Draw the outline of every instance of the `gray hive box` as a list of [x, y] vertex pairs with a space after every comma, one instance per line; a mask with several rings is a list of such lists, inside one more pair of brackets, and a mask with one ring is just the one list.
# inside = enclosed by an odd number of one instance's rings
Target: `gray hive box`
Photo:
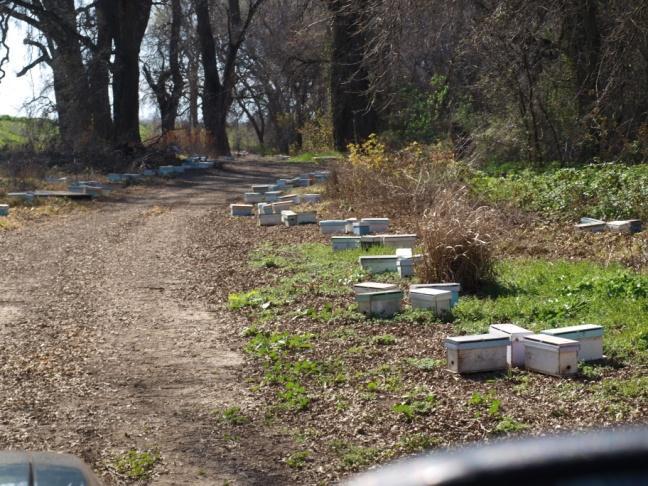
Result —
[[642, 230], [642, 224], [639, 219], [632, 220], [612, 221], [607, 223], [606, 227], [608, 231], [622, 233], [627, 234], [631, 234], [639, 232]]
[[357, 218], [348, 218], [345, 220], [346, 222], [345, 232], [348, 234], [352, 234], [353, 232], [353, 224], [358, 222]]
[[386, 255], [382, 256], [363, 256], [359, 257], [360, 266], [366, 271], [373, 274], [376, 274], [388, 272], [397, 272], [397, 261], [398, 257], [395, 255]]
[[506, 358], [509, 339], [503, 335], [483, 334], [468, 336], [450, 337], [446, 339], [445, 346], [447, 351], [448, 369], [453, 372], [458, 373], [470, 373], [496, 371], [507, 369], [507, 362]]
[[362, 218], [361, 222], [370, 224], [370, 233], [374, 233], [374, 234], [387, 232], [389, 228], [390, 220], [387, 218]]
[[525, 368], [540, 373], [555, 376], [567, 376], [576, 374], [578, 370], [578, 354], [580, 345], [578, 341], [571, 340], [544, 334], [536, 334], [524, 337], [525, 355]]
[[313, 204], [322, 202], [321, 201], [321, 195], [319, 194], [303, 194], [301, 197], [301, 202], [304, 203], [308, 203]]
[[451, 306], [455, 306], [458, 302], [459, 298], [459, 294], [461, 290], [461, 285], [458, 283], [431, 283], [429, 284], [414, 284], [410, 286], [411, 290], [428, 288], [431, 289], [443, 290], [450, 291], [452, 294]]
[[585, 324], [541, 331], [541, 334], [545, 334], [571, 340], [578, 341], [580, 344], [578, 355], [578, 359], [582, 361], [594, 361], [603, 359], [603, 343], [602, 341], [604, 330], [602, 326], [598, 325]]
[[339, 251], [357, 249], [361, 248], [361, 241], [360, 237], [346, 236], [333, 236], [331, 239], [332, 247], [333, 251]]
[[417, 235], [410, 234], [404, 235], [380, 235], [383, 241], [383, 245], [386, 246], [398, 249], [405, 248], [414, 248], [416, 245]]
[[258, 214], [258, 226], [276, 226], [282, 224], [282, 214]]
[[8, 204], [0, 204], [0, 216], [4, 217], [9, 216], [10, 208]]
[[513, 324], [494, 324], [489, 327], [489, 332], [493, 334], [499, 334], [507, 336], [510, 342], [507, 347], [507, 361], [509, 366], [523, 368], [525, 361], [525, 354], [524, 337], [535, 334], [533, 332], [515, 325]]
[[230, 204], [230, 210], [231, 216], [236, 217], [244, 217], [253, 216], [253, 212], [254, 206], [245, 204]]
[[283, 210], [280, 214], [282, 223], [289, 227], [294, 226], [298, 224], [297, 215], [298, 214], [293, 211], [289, 210]]
[[252, 185], [251, 188], [252, 192], [257, 193], [264, 194], [269, 191], [271, 190], [271, 185], [265, 184], [259, 184], [255, 185]]
[[301, 225], [306, 224], [317, 224], [317, 213], [314, 211], [305, 211], [297, 214], [297, 224]]
[[402, 291], [399, 290], [387, 291], [363, 293], [355, 295], [359, 311], [366, 315], [374, 315], [387, 318], [392, 317], [400, 311], [403, 297]]
[[366, 235], [364, 236], [360, 236], [361, 246], [362, 249], [367, 250], [374, 247], [382, 246], [382, 239], [377, 236]]
[[320, 232], [322, 234], [344, 234], [346, 231], [346, 220], [324, 220], [319, 222]]
[[244, 201], [247, 203], [253, 203], [251, 204], [265, 202], [265, 198], [264, 194], [258, 193], [253, 193], [249, 192], [244, 194]]

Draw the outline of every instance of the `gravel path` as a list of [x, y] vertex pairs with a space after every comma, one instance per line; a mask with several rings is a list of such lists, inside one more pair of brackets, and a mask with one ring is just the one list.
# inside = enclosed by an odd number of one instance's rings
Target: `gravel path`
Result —
[[[176, 181], [157, 188], [132, 188], [121, 200], [104, 204], [96, 211], [86, 211], [26, 227], [19, 231], [0, 233], [0, 346], [0, 449], [30, 449], [64, 451], [82, 456], [110, 484], [129, 483], [110, 466], [116, 455], [131, 448], [159, 450], [162, 460], [150, 482], [157, 484], [283, 484], [289, 475], [282, 462], [271, 461], [284, 438], [267, 436], [270, 432], [246, 427], [246, 439], [232, 446], [212, 412], [225, 406], [254, 402], [241, 379], [242, 358], [229, 330], [241, 325], [219, 305], [209, 305], [204, 295], [227, 295], [228, 278], [232, 278], [232, 270], [245, 261], [247, 255], [228, 246], [232, 229], [218, 223], [226, 221], [225, 204], [251, 184], [305, 170], [293, 165], [241, 163], [204, 175]], [[197, 243], [207, 233], [223, 231], [223, 245], [211, 255], [202, 255], [212, 272], [223, 261], [223, 276], [208, 293], [203, 287], [207, 278], [196, 265]], [[251, 247], [251, 238], [237, 232], [237, 248]]]

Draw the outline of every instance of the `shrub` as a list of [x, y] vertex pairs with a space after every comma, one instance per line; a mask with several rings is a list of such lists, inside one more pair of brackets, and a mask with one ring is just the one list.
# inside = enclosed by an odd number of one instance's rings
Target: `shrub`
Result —
[[483, 285], [493, 282], [495, 277], [495, 270], [491, 236], [495, 232], [496, 219], [492, 209], [485, 207], [475, 207], [469, 203], [465, 191], [454, 191], [446, 190], [437, 197], [435, 206], [426, 212], [424, 219], [419, 229], [424, 249], [422, 262], [417, 266], [417, 273], [422, 282], [459, 282], [464, 290], [470, 292], [476, 291]]

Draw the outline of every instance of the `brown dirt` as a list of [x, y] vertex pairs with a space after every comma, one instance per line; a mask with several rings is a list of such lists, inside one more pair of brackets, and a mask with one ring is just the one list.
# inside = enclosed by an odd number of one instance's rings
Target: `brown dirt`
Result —
[[[96, 209], [28, 225], [15, 231], [0, 233], [0, 337], [2, 344], [0, 368], [0, 443], [4, 449], [50, 450], [75, 453], [88, 461], [109, 485], [134, 482], [118, 474], [112, 466], [115, 457], [130, 448], [159, 450], [162, 459], [150, 481], [156, 484], [284, 484], [289, 473], [280, 460], [283, 436], [250, 423], [237, 429], [235, 438], [213, 412], [228, 406], [254, 408], [254, 398], [242, 378], [242, 357], [235, 336], [244, 323], [218, 305], [209, 305], [204, 295], [227, 295], [229, 285], [242, 286], [235, 271], [243, 266], [259, 232], [228, 219], [225, 205], [251, 184], [305, 171], [304, 165], [233, 163], [221, 170], [168, 183], [163, 187], [137, 187], [124, 192], [123, 196]], [[219, 241], [206, 250], [199, 240]]]

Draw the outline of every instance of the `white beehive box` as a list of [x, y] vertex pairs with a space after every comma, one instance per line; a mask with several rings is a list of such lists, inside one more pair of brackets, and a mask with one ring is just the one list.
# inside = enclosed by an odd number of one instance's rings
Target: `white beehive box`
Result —
[[412, 277], [415, 273], [414, 263], [415, 261], [413, 257], [405, 257], [399, 256], [397, 262], [397, 270], [401, 278], [407, 278]]
[[496, 371], [507, 369], [507, 362], [506, 358], [507, 352], [508, 338], [501, 335], [483, 334], [468, 336], [450, 337], [446, 339], [445, 346], [447, 351], [448, 369], [453, 372], [458, 373], [470, 373]]
[[346, 221], [346, 226], [345, 231], [348, 235], [349, 234], [353, 233], [353, 223], [354, 223], [358, 222], [357, 218], [348, 218], [344, 221]]
[[359, 249], [361, 245], [360, 237], [344, 236], [335, 236], [331, 238], [332, 247], [333, 251], [342, 251], [346, 250]]
[[578, 356], [579, 360], [586, 361], [594, 361], [603, 359], [603, 336], [604, 330], [602, 326], [598, 325], [585, 324], [541, 331], [541, 334], [545, 334], [571, 340], [578, 341], [580, 345]]
[[297, 219], [297, 215], [298, 214], [293, 211], [289, 210], [285, 210], [280, 213], [281, 218], [281, 222], [287, 226], [294, 226], [298, 224]]
[[571, 340], [544, 334], [534, 334], [529, 336], [524, 337], [525, 355], [525, 368], [534, 371], [544, 374], [555, 376], [568, 376], [577, 373], [578, 369], [578, 357], [579, 345], [578, 341]]
[[397, 261], [398, 257], [394, 255], [389, 255], [385, 256], [363, 256], [359, 257], [359, 262], [362, 268], [369, 273], [376, 274], [388, 272], [397, 272]]
[[364, 282], [353, 285], [353, 288], [356, 295], [360, 294], [380, 292], [398, 291], [399, 289], [398, 285], [394, 284], [375, 282]]
[[266, 203], [267, 202], [275, 202], [279, 201], [279, 197], [283, 194], [282, 191], [269, 191], [264, 194]]
[[257, 210], [258, 214], [271, 214], [274, 212], [271, 205], [268, 203], [259, 203], [257, 206]]
[[320, 230], [321, 234], [344, 234], [346, 231], [346, 220], [324, 220], [319, 222]]
[[379, 233], [384, 233], [388, 231], [390, 222], [389, 218], [364, 218], [360, 221], [370, 225], [370, 233], [378, 234]]
[[294, 203], [290, 201], [282, 201], [278, 202], [275, 202], [270, 204], [273, 213], [282, 213], [280, 212], [284, 210], [288, 210], [295, 205], [294, 204]]
[[0, 216], [9, 216], [9, 214], [10, 208], [8, 204], [0, 204]]
[[321, 195], [319, 194], [303, 194], [301, 197], [301, 202], [304, 203], [308, 203], [313, 204], [322, 202], [321, 201]]
[[450, 291], [433, 289], [410, 289], [410, 300], [413, 309], [428, 309], [432, 310], [437, 314], [441, 314], [445, 312], [450, 312], [451, 306], [452, 293]]
[[523, 340], [525, 336], [529, 336], [534, 334], [533, 332], [512, 324], [494, 324], [490, 326], [489, 331], [492, 334], [497, 334], [506, 335], [509, 339], [509, 343], [507, 347], [507, 362], [510, 367], [524, 367], [525, 359], [525, 348]]
[[282, 214], [258, 214], [258, 226], [276, 226], [282, 224]]
[[413, 252], [411, 248], [399, 248], [401, 249], [397, 249], [395, 254], [399, 257], [402, 258], [412, 258], [413, 256]]
[[356, 294], [356, 301], [358, 305], [358, 310], [365, 315], [374, 315], [387, 318], [391, 317], [400, 312], [403, 295], [402, 291], [397, 290], [391, 291], [375, 292]]
[[301, 225], [306, 224], [317, 224], [317, 213], [314, 211], [305, 211], [297, 214], [297, 224]]
[[289, 201], [293, 203], [294, 204], [299, 204], [300, 200], [300, 196], [296, 194], [291, 194], [287, 195], [284, 195], [279, 197], [279, 201], [282, 202]]
[[383, 241], [383, 245], [394, 248], [414, 248], [416, 245], [417, 235], [381, 235]]
[[254, 206], [245, 204], [231, 204], [230, 206], [231, 216], [240, 217], [253, 216], [253, 212]]
[[642, 225], [640, 220], [623, 220], [621, 221], [612, 221], [607, 223], [606, 227], [608, 231], [629, 234], [640, 232]]
[[263, 194], [257, 193], [253, 193], [249, 192], [244, 194], [244, 199], [245, 203], [250, 203], [252, 204], [265, 202], [265, 197]]
[[452, 294], [451, 306], [455, 306], [458, 302], [459, 298], [459, 294], [461, 290], [461, 285], [458, 283], [432, 283], [428, 284], [415, 284], [410, 286], [410, 289], [421, 289], [425, 288], [450, 291]]

